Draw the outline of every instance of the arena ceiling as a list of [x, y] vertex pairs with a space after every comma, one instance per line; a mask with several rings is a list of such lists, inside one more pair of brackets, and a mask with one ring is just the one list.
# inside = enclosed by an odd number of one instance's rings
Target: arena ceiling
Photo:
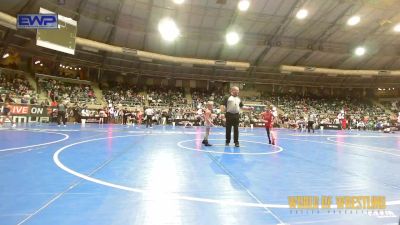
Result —
[[[126, 72], [139, 71], [144, 74], [156, 72], [160, 75], [170, 76], [174, 75], [208, 79], [212, 76], [217, 79], [228, 75], [234, 79], [289, 84], [326, 84], [344, 86], [349, 84], [372, 87], [381, 84], [399, 86], [399, 78], [387, 77], [366, 78], [362, 77], [332, 77], [304, 74], [278, 74], [278, 65], [291, 65], [347, 69], [400, 70], [400, 33], [393, 32], [393, 27], [400, 22], [400, 0], [251, 0], [249, 11], [240, 12], [237, 7], [238, 0], [187, 0], [181, 5], [174, 4], [172, 0], [43, 0], [35, 1], [17, 0], [1, 1], [1, 11], [13, 16], [22, 13], [36, 13], [40, 6], [78, 20], [78, 32], [77, 36], [113, 45], [175, 56], [250, 62], [251, 68], [246, 71], [194, 66], [187, 67], [154, 61], [148, 62], [132, 57], [112, 53], [87, 51], [77, 46], [76, 57], [52, 51], [42, 50], [57, 61], [79, 59], [88, 64]], [[25, 31], [15, 31], [2, 27], [2, 45], [10, 44], [28, 49], [34, 49], [34, 33]], [[166, 16], [174, 19], [181, 31], [181, 36], [174, 43], [168, 43], [162, 40], [157, 29], [159, 21]], [[228, 46], [225, 42], [225, 33], [230, 30], [236, 30], [242, 36], [238, 45]], [[296, 19], [296, 12], [303, 7], [309, 11], [308, 17], [303, 20]], [[361, 17], [360, 23], [355, 26], [346, 25], [347, 20], [355, 14]], [[360, 57], [353, 54], [354, 49], [361, 45], [367, 48], [366, 54]]]

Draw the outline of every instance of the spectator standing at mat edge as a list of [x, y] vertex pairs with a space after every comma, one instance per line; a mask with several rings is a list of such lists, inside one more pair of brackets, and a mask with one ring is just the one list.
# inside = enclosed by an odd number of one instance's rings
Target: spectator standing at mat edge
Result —
[[65, 127], [66, 125], [66, 107], [65, 102], [60, 102], [57, 107], [58, 111], [57, 109], [57, 115], [58, 119], [57, 117], [58, 126], [60, 127], [60, 126], [62, 122]]
[[5, 104], [1, 113], [3, 116], [2, 120], [0, 120], [0, 127], [2, 127], [3, 123], [8, 119], [10, 120], [12, 124], [12, 128], [14, 128], [16, 127], [16, 123], [14, 122], [12, 113], [11, 112], [11, 104], [15, 104], [15, 101], [11, 98], [9, 93], [7, 93], [4, 100], [3, 101]]
[[397, 124], [400, 129], [400, 112], [398, 112], [397, 123]]
[[88, 112], [87, 106], [84, 106], [81, 112], [81, 125], [84, 126], [85, 126], [86, 121], [87, 119], [90, 115], [89, 110]]

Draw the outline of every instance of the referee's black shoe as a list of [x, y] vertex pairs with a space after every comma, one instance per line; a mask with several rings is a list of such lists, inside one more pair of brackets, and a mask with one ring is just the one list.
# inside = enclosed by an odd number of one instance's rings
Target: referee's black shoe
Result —
[[235, 143], [235, 147], [240, 147], [239, 143], [237, 143], [239, 142]]
[[203, 140], [202, 143], [203, 144], [206, 146], [213, 146], [207, 141], [209, 140]]

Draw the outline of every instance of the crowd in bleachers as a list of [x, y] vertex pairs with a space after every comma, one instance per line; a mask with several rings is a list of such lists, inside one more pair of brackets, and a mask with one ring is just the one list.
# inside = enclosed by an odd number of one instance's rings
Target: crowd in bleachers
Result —
[[387, 101], [383, 103], [382, 103], [385, 107], [386, 108], [390, 110], [391, 112], [396, 113], [400, 111], [400, 101], [399, 101], [393, 100], [395, 101]]
[[252, 96], [254, 97], [243, 97], [241, 98], [243, 101], [250, 102], [248, 101], [253, 102], [262, 102], [266, 100], [262, 98], [257, 96]]
[[37, 104], [37, 94], [34, 90], [29, 83], [29, 81], [22, 75], [7, 73], [5, 72], [0, 74], [0, 95], [2, 95], [2, 99], [5, 98], [6, 94], [8, 94], [9, 98], [13, 99], [14, 102], [24, 104]]
[[275, 105], [285, 113], [281, 117], [281, 122], [289, 125], [290, 126], [294, 126], [305, 123], [309, 114], [315, 114], [318, 120], [318, 124], [342, 124], [343, 119], [346, 120], [346, 126], [353, 128], [359, 128], [359, 127], [371, 129], [378, 127], [382, 124], [390, 123], [391, 119], [390, 114], [386, 113], [384, 108], [375, 105], [365, 100], [360, 99], [344, 98], [340, 99], [336, 98], [331, 98], [312, 96], [305, 96], [307, 97], [292, 95], [282, 95], [278, 96], [271, 96], [267, 97], [268, 101]]
[[65, 101], [72, 103], [87, 103], [96, 104], [96, 97], [93, 90], [90, 85], [68, 83], [56, 80], [42, 79], [38, 80], [40, 90], [46, 92], [49, 99], [53, 102]]
[[193, 108], [200, 108], [204, 107], [205, 103], [209, 101], [213, 101], [214, 103], [214, 107], [219, 107], [223, 100], [224, 95], [222, 91], [223, 90], [218, 89], [216, 90], [196, 89], [191, 89], [192, 105]]
[[170, 88], [164, 87], [154, 87], [152, 86], [147, 88], [147, 99], [149, 103], [150, 106], [176, 106], [187, 105], [188, 103], [185, 94], [184, 90], [185, 89], [176, 87], [174, 88], [168, 87]]
[[120, 105], [120, 107], [127, 107], [140, 106], [144, 105], [145, 101], [145, 96], [139, 93], [143, 91], [142, 89], [135, 86], [122, 86], [118, 84], [114, 84], [116, 85], [112, 85], [112, 88], [104, 89], [102, 92], [104, 98], [109, 106], [110, 107], [113, 105]]
[[[102, 109], [90, 110], [87, 117], [97, 117], [102, 115], [101, 111], [104, 111], [104, 116], [115, 122], [120, 122], [124, 116], [128, 115], [137, 122], [139, 115], [144, 113], [146, 106], [154, 109], [153, 119], [155, 123], [162, 123], [176, 121], [194, 121], [198, 124], [202, 124], [202, 114], [206, 101], [214, 101], [214, 124], [219, 125], [224, 125], [224, 114], [220, 112], [219, 108], [226, 93], [222, 88], [209, 90], [197, 88], [190, 89], [191, 103], [190, 104], [183, 88], [151, 86], [146, 87], [128, 86], [121, 84], [109, 84], [110, 88], [103, 88], [102, 93], [105, 101]], [[388, 113], [387, 108], [396, 114], [400, 109], [400, 101], [385, 102], [382, 106], [375, 105], [371, 102], [358, 98], [343, 97], [339, 98], [308, 95], [304, 96], [297, 94], [275, 94], [258, 97], [242, 97], [243, 102], [258, 102], [267, 105], [272, 104], [278, 108], [279, 115], [276, 121], [277, 126], [298, 128], [307, 123], [310, 113], [316, 116], [315, 124], [339, 124], [343, 127], [343, 120], [346, 124], [345, 127], [364, 129], [379, 129], [393, 124], [396, 118]], [[56, 106], [60, 102], [66, 102], [69, 109], [68, 115], [82, 115], [81, 111], [91, 103], [103, 104], [97, 98], [92, 87], [86, 84], [69, 83], [54, 79], [41, 79], [37, 79], [39, 90], [46, 94], [51, 102], [46, 100], [40, 103], [44, 105], [51, 105]], [[10, 72], [0, 74], [0, 102], [10, 101], [23, 104], [39, 104], [37, 94], [24, 76]], [[241, 114], [240, 122], [242, 126], [250, 126], [251, 124], [262, 123], [259, 115], [260, 111], [247, 111]]]
[[[133, 119], [139, 111], [143, 113], [146, 107], [154, 108], [153, 122], [158, 123], [177, 121], [191, 121], [201, 125], [202, 115], [202, 110], [204, 103], [211, 100], [215, 102], [214, 121], [215, 125], [223, 125], [224, 121], [224, 115], [219, 111], [219, 106], [222, 102], [223, 97], [222, 93], [217, 95], [215, 91], [208, 91], [196, 89], [191, 90], [192, 104], [188, 104], [183, 89], [176, 88], [176, 89], [145, 87], [140, 89], [136, 87], [125, 89], [115, 85], [115, 88], [103, 91], [104, 98], [111, 103], [105, 110], [108, 116], [115, 119], [122, 118], [127, 112]], [[257, 101], [267, 104], [271, 103], [277, 107], [280, 112], [275, 125], [280, 126], [298, 128], [307, 123], [308, 118], [310, 114], [315, 114], [316, 118], [315, 125], [326, 124], [338, 124], [342, 125], [342, 121], [346, 119], [347, 127], [363, 129], [378, 129], [388, 125], [391, 121], [390, 115], [386, 113], [384, 108], [376, 106], [369, 102], [358, 99], [344, 98], [336, 98], [309, 96], [304, 97], [293, 95], [277, 95], [253, 98], [244, 98], [248, 101]], [[251, 124], [262, 123], [259, 114], [261, 112], [247, 111], [241, 115], [240, 122], [242, 126], [250, 126]], [[129, 102], [134, 104], [120, 104], [124, 102]], [[133, 106], [137, 109], [126, 109]], [[98, 115], [98, 112], [94, 112], [93, 116]], [[146, 106], [146, 100], [150, 103]], [[140, 93], [147, 93], [147, 96]], [[342, 113], [342, 118], [338, 115]]]

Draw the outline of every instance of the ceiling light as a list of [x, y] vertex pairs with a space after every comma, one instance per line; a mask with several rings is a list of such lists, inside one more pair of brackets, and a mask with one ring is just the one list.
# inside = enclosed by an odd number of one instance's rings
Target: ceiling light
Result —
[[358, 47], [355, 49], [355, 53], [357, 56], [361, 56], [365, 54], [366, 50], [364, 47]]
[[2, 57], [4, 59], [8, 57], [9, 57], [9, 53], [5, 53]]
[[37, 60], [37, 62], [36, 60], [34, 64], [39, 64], [40, 62], [40, 60]]
[[395, 28], [393, 28], [395, 32], [400, 32], [400, 23], [395, 26], [393, 27]]
[[238, 9], [241, 11], [247, 11], [250, 5], [250, 2], [247, 0], [242, 0], [240, 1], [239, 1], [238, 5]]
[[169, 18], [165, 18], [160, 21], [158, 25], [158, 29], [163, 39], [167, 41], [174, 41], [180, 34], [180, 32], [177, 26], [173, 20]]
[[308, 10], [304, 9], [301, 9], [297, 12], [296, 17], [296, 18], [301, 19], [303, 19], [307, 17], [308, 15]]
[[360, 18], [359, 16], [353, 16], [347, 20], [347, 25], [352, 26], [353, 26], [359, 23], [361, 19]]
[[180, 4], [184, 3], [184, 0], [174, 0], [172, 1], [176, 4]]
[[226, 41], [228, 45], [234, 45], [238, 43], [240, 38], [239, 37], [238, 33], [234, 32], [230, 32], [226, 34]]

